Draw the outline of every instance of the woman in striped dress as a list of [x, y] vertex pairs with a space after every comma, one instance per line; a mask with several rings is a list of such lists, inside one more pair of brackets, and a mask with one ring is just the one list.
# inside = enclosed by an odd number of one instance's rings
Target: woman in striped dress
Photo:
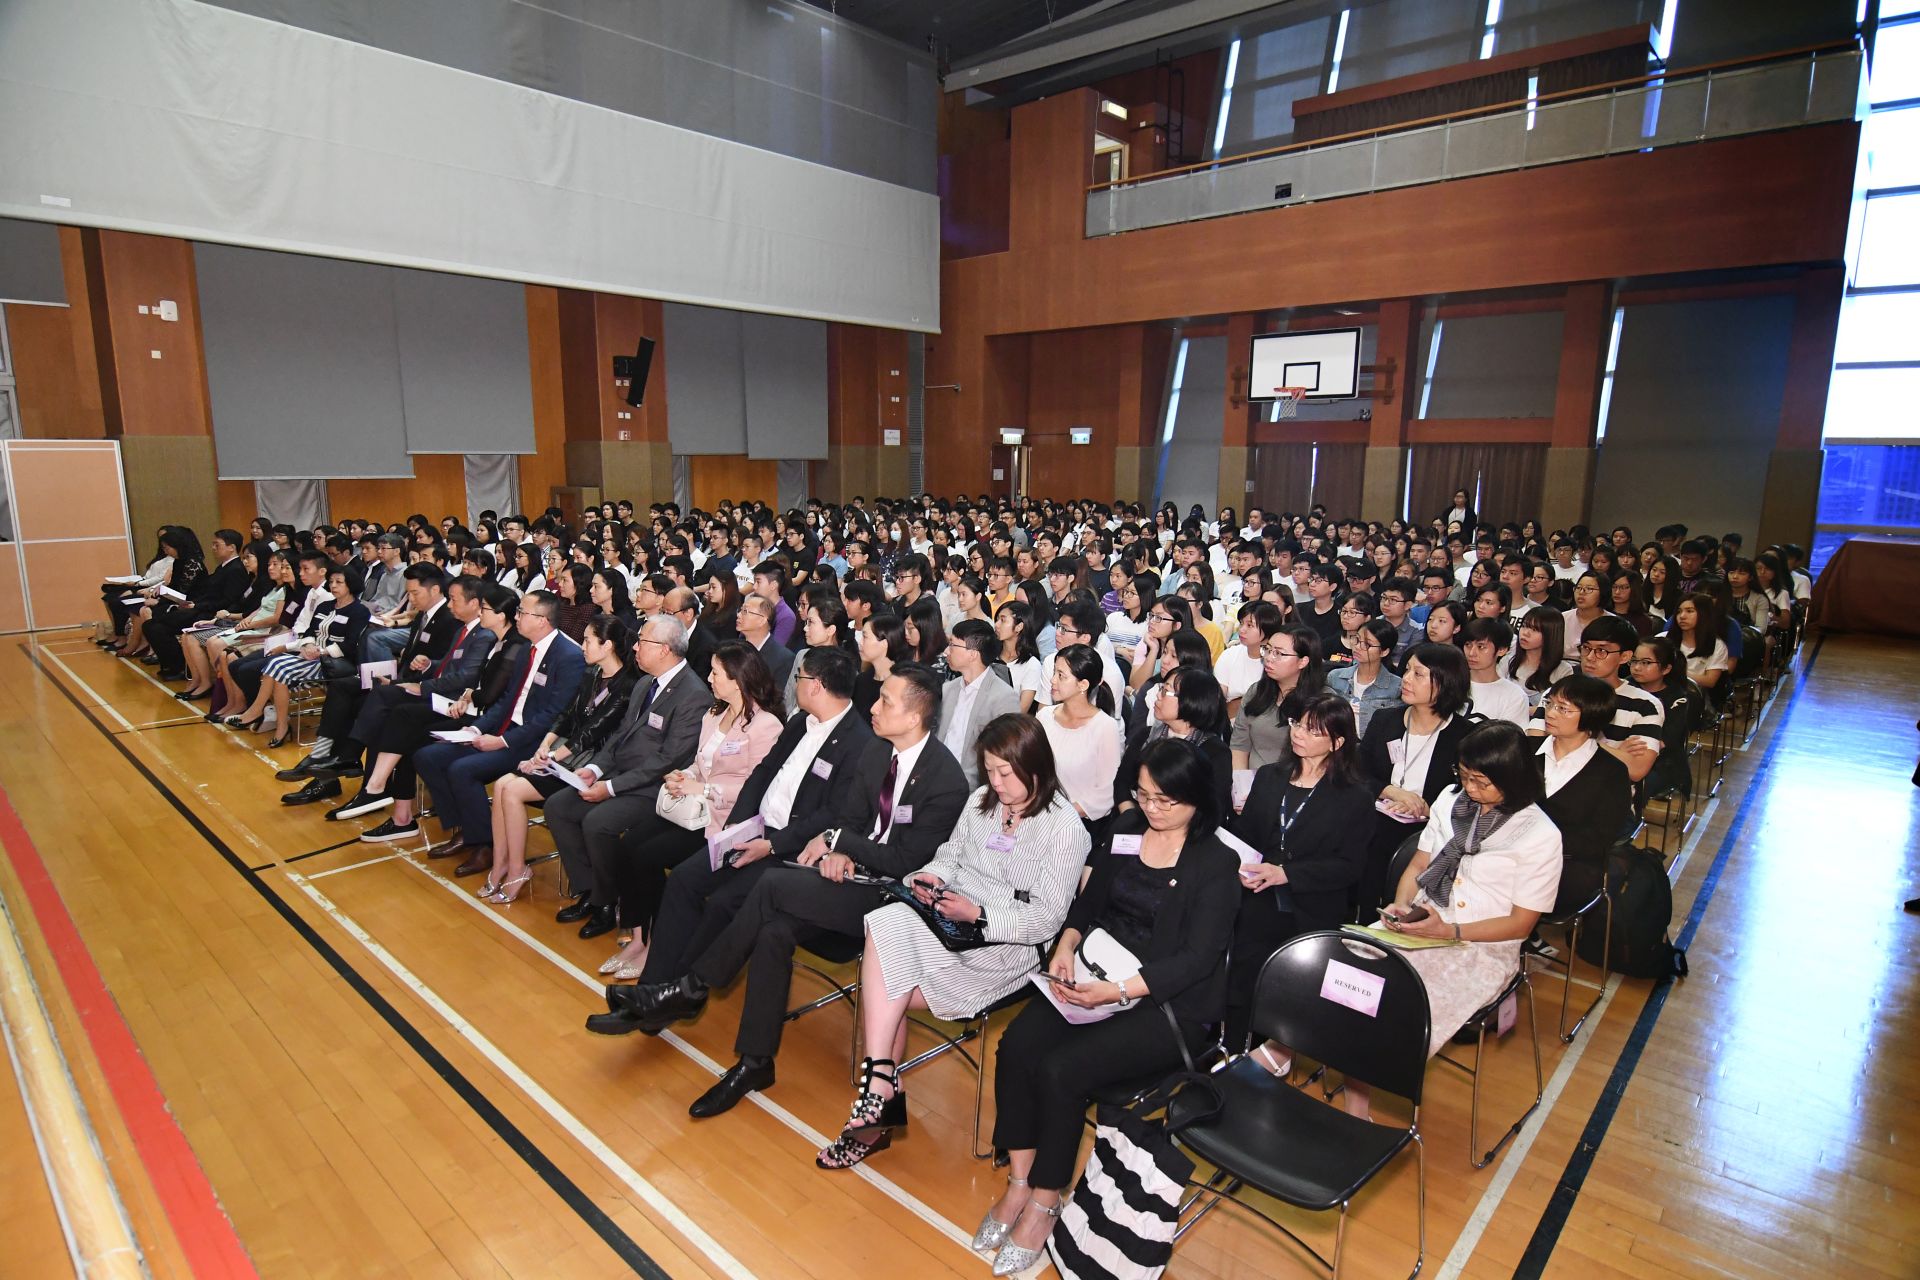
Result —
[[904, 881], [918, 900], [950, 920], [981, 923], [989, 945], [958, 952], [947, 950], [918, 912], [902, 901], [868, 914], [861, 976], [865, 1044], [889, 1056], [863, 1059], [860, 1090], [841, 1136], [815, 1158], [820, 1168], [847, 1169], [890, 1144], [893, 1129], [907, 1124], [906, 1098], [898, 1083], [897, 1066], [904, 1054], [908, 1013], [921, 1008], [946, 1021], [969, 1017], [1018, 989], [1040, 965], [1039, 950], [1061, 929], [1090, 847], [1090, 837], [1058, 782], [1048, 738], [1033, 716], [1007, 713], [986, 724], [976, 741], [986, 785], [976, 790], [952, 834], [927, 865]]
[[289, 708], [291, 690], [318, 683], [333, 674], [347, 674], [358, 661], [359, 645], [370, 616], [365, 605], [356, 600], [343, 568], [333, 567], [328, 570], [327, 586], [335, 601], [332, 611], [323, 615], [315, 637], [296, 652], [271, 658], [263, 670], [260, 692], [246, 711], [226, 719], [229, 726], [258, 729], [268, 704], [274, 708], [279, 733], [268, 746], [282, 746], [291, 736]]

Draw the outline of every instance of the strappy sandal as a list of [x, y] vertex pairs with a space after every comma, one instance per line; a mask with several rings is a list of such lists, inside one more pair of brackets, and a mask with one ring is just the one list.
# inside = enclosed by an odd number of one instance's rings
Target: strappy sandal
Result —
[[[907, 1122], [906, 1099], [898, 1084], [897, 1065], [892, 1059], [862, 1059], [860, 1092], [851, 1109], [848, 1122], [839, 1138], [816, 1155], [816, 1167], [827, 1170], [849, 1169], [890, 1146], [895, 1128], [903, 1128]], [[871, 1089], [876, 1080], [884, 1080], [894, 1087], [895, 1093], [884, 1098]]]

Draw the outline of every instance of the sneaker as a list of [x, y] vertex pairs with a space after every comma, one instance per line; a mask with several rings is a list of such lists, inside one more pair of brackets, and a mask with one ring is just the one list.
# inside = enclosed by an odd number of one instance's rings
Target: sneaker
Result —
[[[394, 802], [392, 797], [380, 793], [363, 790], [360, 794], [348, 802], [329, 811], [325, 816], [327, 821], [336, 821], [354, 818], [390, 807]], [[417, 828], [417, 823], [411, 824]]]
[[421, 833], [417, 820], [410, 820], [404, 824], [399, 824], [390, 819], [359, 835], [362, 842], [385, 842], [401, 840], [416, 837]]

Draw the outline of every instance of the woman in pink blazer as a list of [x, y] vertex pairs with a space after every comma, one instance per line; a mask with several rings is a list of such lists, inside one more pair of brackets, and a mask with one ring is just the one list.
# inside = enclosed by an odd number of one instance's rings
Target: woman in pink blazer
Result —
[[761, 655], [751, 646], [738, 640], [721, 643], [714, 651], [709, 683], [717, 701], [702, 720], [699, 744], [689, 768], [668, 774], [661, 784], [662, 796], [682, 797], [704, 795], [707, 820], [702, 828], [687, 828], [657, 814], [649, 815], [624, 834], [614, 864], [608, 869], [616, 880], [620, 926], [632, 930], [631, 940], [599, 968], [601, 973], [623, 981], [637, 978], [645, 961], [651, 924], [661, 900], [667, 872], [733, 821], [732, 810], [743, 784], [780, 738], [782, 695]]

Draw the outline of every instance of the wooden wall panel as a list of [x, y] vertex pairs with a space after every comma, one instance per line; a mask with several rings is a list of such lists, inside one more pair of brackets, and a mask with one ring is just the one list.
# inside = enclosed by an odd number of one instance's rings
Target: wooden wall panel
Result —
[[[83, 232], [96, 352], [103, 363], [111, 363], [106, 412], [109, 434], [177, 436], [212, 434], [191, 242], [176, 238], [90, 230]], [[180, 320], [171, 323], [137, 310], [164, 300], [176, 302]]]
[[710, 511], [722, 500], [758, 500], [776, 506], [778, 495], [776, 460], [747, 458], [743, 455], [695, 455], [690, 457], [692, 499], [695, 506]]
[[216, 527], [234, 527], [223, 520], [211, 436], [158, 436], [130, 435], [121, 439], [121, 457], [135, 547], [143, 552], [151, 548], [153, 535], [160, 525], [174, 523], [194, 528], [204, 543]]
[[332, 480], [328, 482], [330, 512], [336, 520], [354, 517], [379, 520], [388, 524], [404, 520], [408, 515], [419, 512], [436, 522], [444, 515], [453, 514], [464, 523], [467, 517], [463, 456], [459, 455], [413, 455], [414, 475], [411, 479]]
[[533, 418], [536, 452], [518, 458], [518, 474], [522, 507], [537, 511], [548, 505], [551, 491], [568, 483], [565, 466], [566, 412], [562, 366], [561, 289], [529, 285], [526, 289]]
[[[28, 627], [25, 600], [25, 587], [20, 556], [15, 545], [0, 546], [0, 633], [22, 632]], [[96, 616], [99, 610], [97, 590], [95, 600]]]
[[100, 403], [98, 376], [90, 340], [84, 332], [77, 333], [73, 308], [65, 307], [6, 303], [5, 319], [14, 364], [21, 436], [29, 439], [104, 438], [105, 422]]
[[222, 527], [232, 528], [245, 534], [252, 519], [259, 515], [255, 482], [248, 480], [219, 480], [217, 484], [220, 523]]
[[1010, 142], [1003, 137], [956, 154], [939, 157], [938, 189], [941, 202], [941, 249], [943, 258], [966, 258], [1008, 249], [1011, 154]]

